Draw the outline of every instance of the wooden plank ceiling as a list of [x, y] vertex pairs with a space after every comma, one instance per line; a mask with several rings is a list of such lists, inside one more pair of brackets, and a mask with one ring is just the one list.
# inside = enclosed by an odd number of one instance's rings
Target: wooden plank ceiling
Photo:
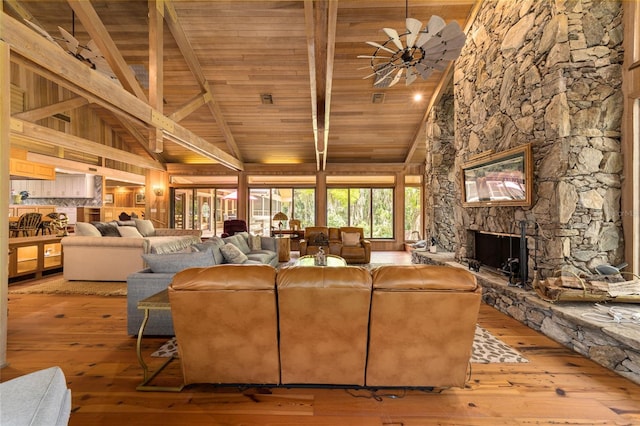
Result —
[[[358, 59], [357, 55], [371, 55], [374, 50], [365, 41], [385, 42], [387, 38], [381, 28], [390, 27], [403, 32], [406, 2], [401, 0], [277, 1], [174, 1], [159, 2], [158, 8], [164, 14], [163, 47], [162, 113], [204, 140], [246, 164], [281, 164], [314, 163], [321, 169], [323, 164], [386, 163], [422, 164], [426, 158], [421, 128], [430, 98], [444, 75], [436, 71], [426, 82], [419, 78], [409, 87], [402, 82], [390, 88], [374, 89], [373, 79], [362, 79], [371, 72], [366, 59]], [[90, 1], [97, 18], [92, 19], [72, 1], [10, 0], [3, 11], [22, 22], [25, 15], [56, 38], [60, 36], [58, 25], [71, 33], [84, 45], [94, 38], [111, 39], [114, 45], [102, 44], [113, 61], [120, 55], [127, 65], [136, 67], [142, 94], [148, 99], [149, 41], [149, 6], [147, 1]], [[101, 117], [129, 142], [132, 152], [168, 163], [211, 163], [215, 161], [168, 139], [164, 139], [161, 152], [154, 154], [148, 145], [149, 125], [125, 119], [89, 100]], [[409, 2], [408, 15], [425, 22], [435, 13], [448, 21], [455, 20], [464, 28], [475, 4], [475, 0], [414, 0]], [[374, 104], [371, 99], [376, 92], [384, 95], [384, 103]], [[318, 157], [315, 146], [322, 150], [326, 139], [326, 155]], [[274, 104], [263, 104], [264, 95], [270, 95]], [[423, 94], [422, 102], [412, 100], [415, 93]], [[102, 25], [107, 34], [99, 32]], [[318, 128], [317, 141], [313, 133]], [[329, 130], [325, 140], [323, 130]]]

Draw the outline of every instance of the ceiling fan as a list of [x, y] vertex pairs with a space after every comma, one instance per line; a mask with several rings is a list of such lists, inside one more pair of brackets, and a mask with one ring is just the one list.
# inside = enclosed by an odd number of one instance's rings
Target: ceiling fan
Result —
[[70, 33], [60, 26], [58, 28], [62, 38], [53, 37], [45, 30], [36, 24], [26, 19], [24, 19], [27, 24], [48, 40], [57, 45], [60, 43], [65, 50], [77, 59], [94, 69], [106, 75], [112, 79], [117, 80], [116, 76], [111, 70], [107, 62], [102, 54], [93, 40], [89, 41], [86, 46], [79, 43], [75, 36]]
[[457, 59], [466, 40], [466, 36], [462, 31], [457, 22], [453, 21], [448, 24], [439, 16], [433, 15], [423, 30], [422, 22], [416, 19], [408, 17], [408, 0], [406, 0], [406, 31], [400, 35], [394, 28], [382, 28], [389, 39], [382, 44], [368, 40], [367, 44], [376, 48], [372, 55], [359, 55], [358, 58], [369, 59], [372, 73], [362, 79], [375, 77], [374, 86], [379, 87], [389, 87], [398, 83], [404, 74], [407, 86], [413, 83], [419, 74], [425, 81], [435, 70], [444, 71], [449, 62]]

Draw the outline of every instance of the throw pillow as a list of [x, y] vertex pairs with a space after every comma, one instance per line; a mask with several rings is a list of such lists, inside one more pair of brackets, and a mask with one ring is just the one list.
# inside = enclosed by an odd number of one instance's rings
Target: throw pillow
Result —
[[247, 241], [243, 236], [239, 234], [235, 234], [235, 235], [229, 237], [223, 238], [224, 242], [227, 243], [231, 243], [234, 245], [239, 248], [242, 253], [247, 254], [251, 251], [247, 242]]
[[211, 251], [207, 250], [202, 252], [182, 253], [154, 254], [143, 254], [142, 257], [149, 267], [154, 273], [176, 273], [188, 268], [197, 267], [206, 267], [214, 265], [213, 257]]
[[250, 249], [253, 250], [261, 250], [262, 246], [261, 245], [261, 236], [259, 235], [249, 235], [249, 241], [248, 239]]
[[120, 237], [117, 226], [111, 223], [99, 222], [91, 222], [91, 224], [95, 226], [98, 230], [102, 236], [109, 237]]
[[248, 257], [237, 247], [231, 243], [227, 243], [219, 249], [221, 251], [225, 259], [228, 263], [235, 264], [241, 264], [248, 260]]
[[130, 237], [143, 238], [143, 237], [139, 232], [136, 227], [130, 226], [119, 226], [118, 229], [118, 233], [119, 231], [121, 237]]
[[342, 242], [344, 246], [358, 246], [360, 243], [360, 234], [358, 233], [354, 233], [342, 232]]
[[214, 236], [201, 243], [194, 244], [194, 247], [199, 251], [212, 250], [214, 259], [216, 265], [224, 263], [224, 258], [220, 250], [221, 247], [225, 244], [221, 237]]
[[77, 222], [75, 228], [75, 234], [79, 236], [90, 236], [101, 237], [102, 235], [96, 227], [90, 223], [82, 222]]
[[156, 232], [153, 224], [151, 220], [148, 220], [134, 219], [135, 225], [137, 229], [143, 237], [155, 236]]

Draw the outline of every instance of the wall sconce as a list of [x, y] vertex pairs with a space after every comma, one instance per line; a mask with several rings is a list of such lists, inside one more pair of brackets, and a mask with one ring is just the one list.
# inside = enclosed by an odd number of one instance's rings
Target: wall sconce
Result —
[[163, 196], [164, 190], [162, 187], [158, 186], [154, 186], [152, 189], [154, 193], [157, 197], [159, 197]]

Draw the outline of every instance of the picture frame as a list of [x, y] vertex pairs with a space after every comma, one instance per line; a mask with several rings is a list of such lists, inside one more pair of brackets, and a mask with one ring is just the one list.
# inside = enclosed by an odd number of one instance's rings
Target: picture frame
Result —
[[501, 206], [531, 206], [532, 202], [533, 183], [533, 175], [532, 152], [531, 144], [527, 144], [498, 153], [485, 156], [475, 159], [463, 164], [461, 168], [462, 182], [463, 206], [468, 207]]
[[135, 203], [138, 204], [145, 204], [145, 193], [137, 192], [135, 195]]
[[105, 193], [105, 198], [104, 200], [105, 204], [113, 204], [114, 202], [114, 194], [112, 193], [107, 193], [106, 195]]

